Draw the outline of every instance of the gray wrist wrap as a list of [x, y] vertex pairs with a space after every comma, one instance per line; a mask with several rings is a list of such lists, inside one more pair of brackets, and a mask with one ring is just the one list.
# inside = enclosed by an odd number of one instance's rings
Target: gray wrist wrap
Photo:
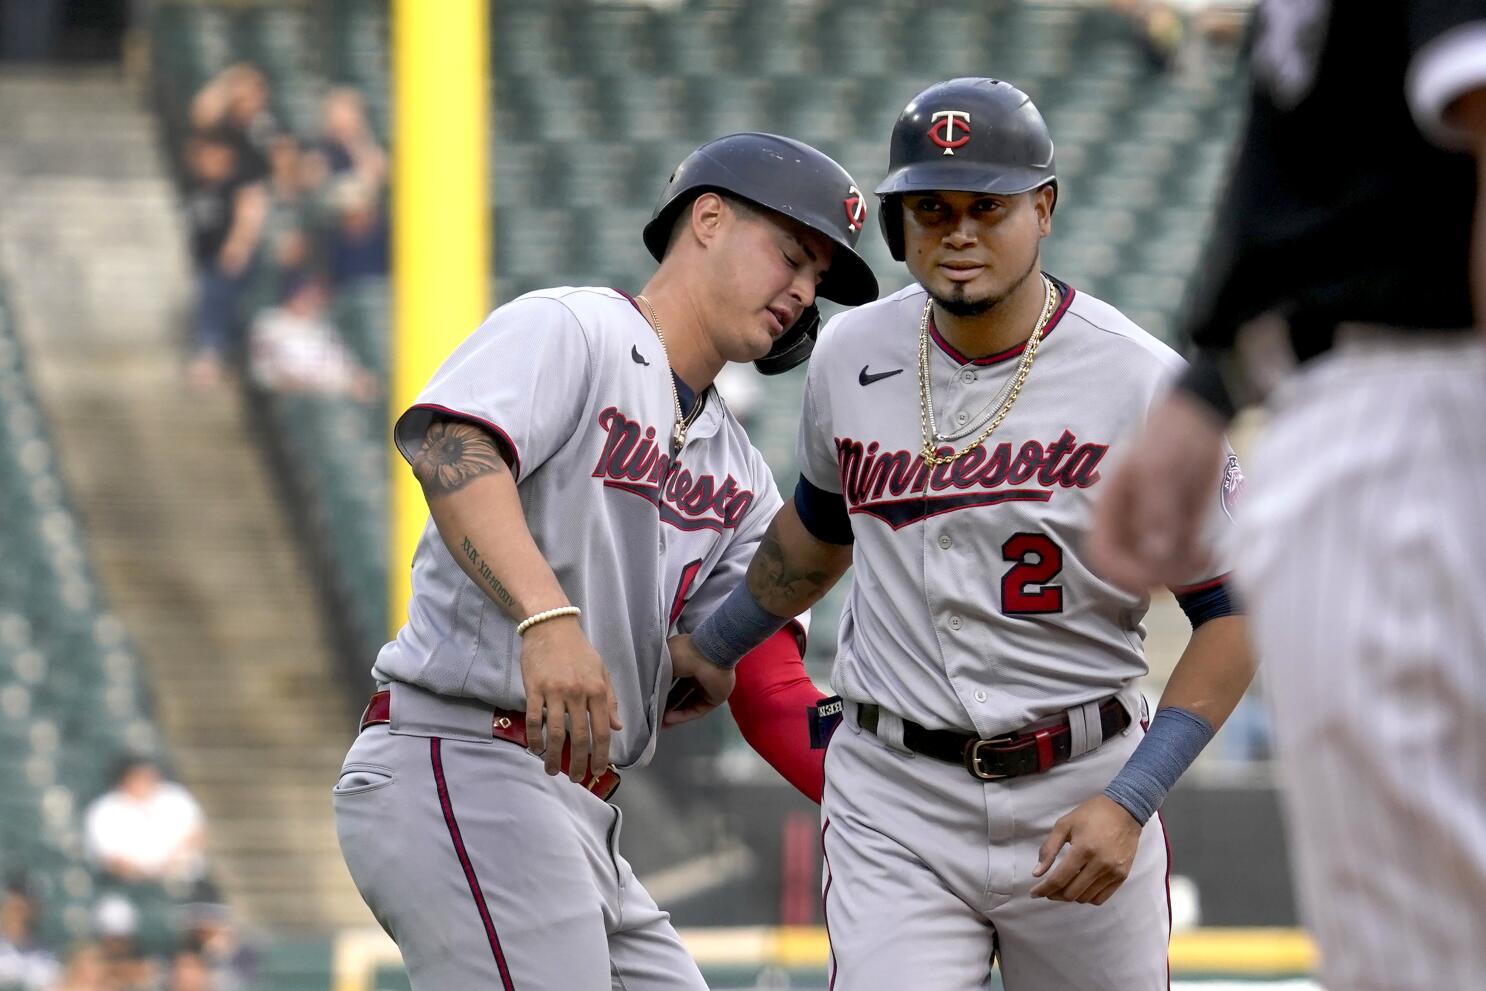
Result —
[[731, 669], [749, 652], [760, 645], [789, 622], [789, 618], [776, 616], [764, 609], [748, 588], [746, 581], [741, 581], [723, 602], [692, 634], [693, 644], [706, 660], [720, 668]]
[[1144, 737], [1121, 770], [1104, 790], [1104, 794], [1122, 806], [1142, 825], [1157, 811], [1169, 791], [1214, 735], [1214, 728], [1202, 717], [1178, 707], [1166, 707], [1158, 711]]

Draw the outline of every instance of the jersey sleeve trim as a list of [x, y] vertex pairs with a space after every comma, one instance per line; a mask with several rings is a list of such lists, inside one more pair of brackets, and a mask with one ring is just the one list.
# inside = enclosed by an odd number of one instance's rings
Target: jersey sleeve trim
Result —
[[[505, 449], [510, 458], [513, 477], [519, 481], [521, 474], [520, 451], [505, 430], [495, 424], [481, 417], [437, 404], [423, 403], [416, 404], [403, 413], [394, 428], [394, 439], [400, 453], [411, 465], [418, 451], [410, 450], [412, 439], [404, 435], [404, 425], [412, 426], [408, 418], [416, 414], [436, 414], [476, 425], [490, 432]], [[426, 431], [427, 421], [433, 417], [427, 417], [423, 425]]]
[[1426, 137], [1443, 147], [1463, 150], [1468, 147], [1467, 136], [1463, 131], [1448, 124], [1444, 118], [1445, 110], [1453, 100], [1476, 88], [1486, 87], [1486, 18], [1460, 25], [1445, 32], [1424, 45], [1413, 58], [1408, 71], [1406, 89], [1409, 104], [1417, 124]]
[[1209, 591], [1229, 582], [1231, 574], [1226, 572], [1208, 580], [1188, 586], [1171, 586], [1170, 591], [1178, 598]]

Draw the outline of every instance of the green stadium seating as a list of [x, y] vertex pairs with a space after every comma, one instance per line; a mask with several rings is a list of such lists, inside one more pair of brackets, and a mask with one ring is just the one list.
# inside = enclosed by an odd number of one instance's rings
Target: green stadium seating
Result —
[[[0, 526], [0, 698], [0, 846], [0, 874], [23, 869], [42, 894], [41, 932], [58, 945], [87, 935], [95, 880], [81, 850], [81, 815], [87, 804], [106, 789], [112, 765], [126, 753], [152, 753], [163, 758], [139, 664], [121, 623], [103, 605], [83, 547], [77, 519], [66, 498], [49, 437], [31, 388], [10, 311], [0, 284]], [[162, 892], [149, 888], [137, 894], [142, 916], [152, 917], [166, 901]]]

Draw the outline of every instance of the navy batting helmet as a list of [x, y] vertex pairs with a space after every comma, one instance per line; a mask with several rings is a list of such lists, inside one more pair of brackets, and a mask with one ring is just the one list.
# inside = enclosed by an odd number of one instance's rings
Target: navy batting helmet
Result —
[[876, 190], [881, 200], [880, 224], [893, 258], [904, 259], [901, 195], [913, 191], [944, 190], [1012, 195], [1052, 185], [1056, 204], [1057, 184], [1054, 161], [1054, 145], [1045, 122], [1028, 95], [1008, 82], [967, 76], [934, 84], [914, 97], [900, 114], [891, 134], [889, 173]]
[[[834, 257], [817, 290], [818, 296], [851, 306], [871, 301], [879, 295], [876, 277], [855, 249], [866, 215], [866, 201], [849, 173], [829, 157], [801, 141], [766, 133], [746, 132], [725, 136], [704, 144], [679, 164], [663, 191], [643, 234], [646, 246], [657, 260], [662, 259], [678, 214], [705, 191], [725, 193], [793, 219], [833, 241]], [[754, 363], [764, 374], [778, 374], [808, 359], [819, 327], [819, 310], [812, 304], [776, 342], [767, 355]]]

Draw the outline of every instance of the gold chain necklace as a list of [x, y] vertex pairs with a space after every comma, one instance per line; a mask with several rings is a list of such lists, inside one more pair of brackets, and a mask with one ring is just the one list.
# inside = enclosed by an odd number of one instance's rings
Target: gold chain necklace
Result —
[[932, 314], [933, 299], [926, 300], [919, 327], [919, 360], [918, 375], [921, 421], [922, 455], [926, 464], [933, 467], [952, 463], [982, 445], [1004, 420], [1018, 397], [1038, 351], [1041, 339], [1057, 299], [1057, 291], [1050, 279], [1042, 276], [1047, 293], [1036, 325], [1025, 346], [1015, 374], [1005, 395], [985, 429], [975, 439], [958, 451], [945, 456], [938, 454], [936, 443], [938, 435], [934, 412], [930, 370], [928, 325]]
[[702, 396], [697, 394], [690, 413], [683, 415], [676, 383], [676, 375], [668, 353], [668, 348], [659, 321], [652, 303], [644, 294], [637, 294], [635, 298], [644, 305], [649, 315], [650, 322], [662, 348], [663, 355], [667, 363], [674, 411], [674, 422], [671, 440], [673, 456], [684, 447], [688, 430], [700, 412], [702, 405]]

